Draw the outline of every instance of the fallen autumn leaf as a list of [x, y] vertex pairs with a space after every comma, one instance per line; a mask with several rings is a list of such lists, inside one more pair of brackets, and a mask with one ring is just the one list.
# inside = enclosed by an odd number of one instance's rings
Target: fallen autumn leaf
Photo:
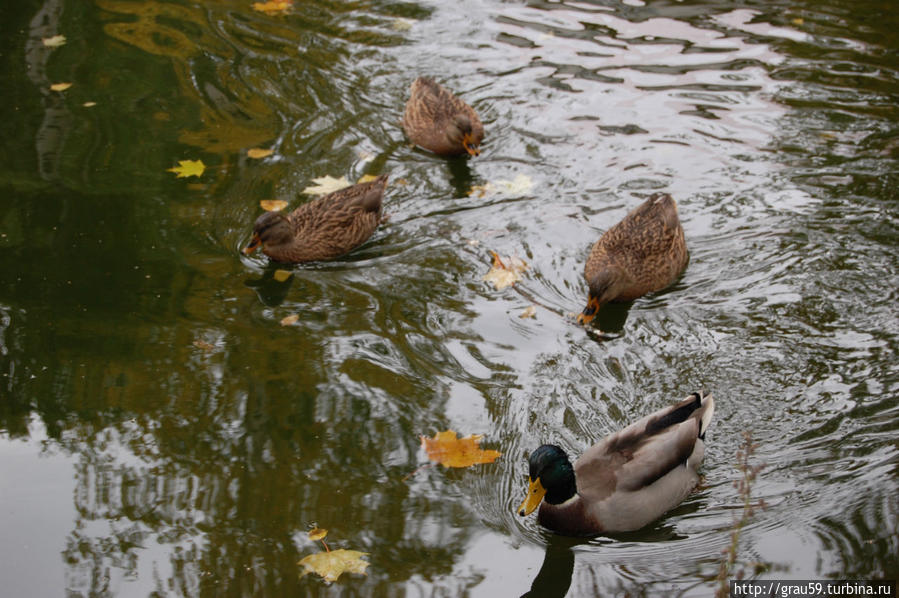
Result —
[[278, 282], [283, 282], [287, 280], [292, 274], [292, 272], [285, 270], [281, 269], [277, 269], [273, 274], [274, 280]]
[[64, 45], [66, 42], [66, 37], [63, 35], [57, 35], [41, 39], [44, 46], [51, 47], [58, 47]]
[[432, 438], [421, 436], [421, 444], [430, 459], [447, 467], [468, 467], [475, 464], [486, 463], [491, 463], [502, 454], [495, 450], [484, 450], [479, 448], [479, 443], [484, 435], [471, 435], [458, 439], [456, 431], [448, 430], [437, 434]]
[[260, 200], [260, 206], [266, 211], [278, 211], [284, 209], [288, 204], [285, 200]]
[[521, 273], [528, 269], [527, 263], [516, 257], [506, 257], [504, 262], [495, 252], [491, 252], [493, 259], [491, 269], [481, 279], [492, 283], [496, 289], [500, 290], [513, 285], [522, 279]]
[[205, 164], [200, 160], [183, 160], [179, 162], [179, 166], [167, 169], [167, 171], [176, 173], [176, 178], [180, 178], [192, 176], [201, 176], [205, 170]]
[[303, 558], [297, 563], [306, 568], [302, 575], [314, 572], [324, 578], [327, 583], [331, 583], [337, 580], [342, 573], [354, 573], [366, 575], [366, 568], [371, 564], [361, 558], [369, 553], [354, 550], [338, 549], [325, 552], [314, 553]]
[[272, 155], [275, 151], [271, 149], [253, 148], [247, 151], [247, 157], [254, 159], [260, 159]]
[[252, 6], [254, 10], [265, 13], [269, 15], [284, 14], [292, 7], [292, 0], [270, 0], [265, 2], [254, 2]]
[[301, 193], [312, 195], [325, 195], [350, 186], [352, 184], [344, 177], [336, 178], [326, 175], [325, 176], [311, 179], [316, 185], [305, 188]]

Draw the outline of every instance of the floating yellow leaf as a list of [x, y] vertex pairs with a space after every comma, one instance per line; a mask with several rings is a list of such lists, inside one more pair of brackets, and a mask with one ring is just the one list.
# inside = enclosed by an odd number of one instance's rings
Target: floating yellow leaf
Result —
[[356, 184], [360, 184], [369, 182], [373, 181], [377, 179], [377, 175], [366, 174], [359, 178], [359, 179]]
[[287, 280], [292, 274], [292, 272], [285, 270], [281, 269], [277, 269], [273, 274], [274, 280], [278, 282], [283, 282]]
[[50, 87], [51, 90], [59, 92], [64, 91], [70, 88], [73, 84], [69, 82], [62, 82], [60, 83], [52, 84]]
[[260, 159], [272, 155], [275, 151], [271, 149], [253, 148], [247, 151], [248, 157], [254, 159]]
[[533, 305], [526, 307], [519, 315], [519, 318], [536, 318], [536, 307]]
[[283, 318], [279, 323], [283, 326], [289, 326], [294, 324], [298, 322], [299, 318], [299, 314], [292, 314]]
[[254, 2], [252, 6], [254, 10], [260, 11], [269, 15], [284, 14], [292, 7], [292, 0], [270, 0], [265, 2]]
[[521, 273], [527, 270], [528, 266], [526, 262], [516, 257], [507, 257], [504, 262], [495, 252], [491, 252], [493, 259], [492, 267], [482, 279], [493, 284], [496, 289], [500, 290], [513, 285], [522, 279]]
[[260, 205], [264, 210], [269, 211], [278, 211], [284, 209], [288, 205], [286, 201], [282, 200], [261, 200]]
[[308, 534], [309, 539], [315, 541], [321, 540], [327, 536], [329, 530], [325, 529], [316, 527], [309, 531]]
[[484, 450], [479, 448], [479, 443], [484, 435], [472, 435], [459, 439], [455, 431], [448, 430], [437, 434], [432, 438], [421, 436], [421, 444], [427, 453], [430, 460], [435, 461], [447, 467], [468, 467], [475, 464], [484, 463], [491, 463], [502, 454], [494, 450]]
[[88, 108], [93, 107], [97, 105], [97, 103], [92, 101], [88, 101], [83, 103], [82, 106]]
[[519, 174], [512, 180], [499, 180], [481, 185], [473, 185], [468, 194], [470, 196], [478, 195], [480, 197], [494, 193], [501, 193], [509, 195], [523, 195], [529, 192], [533, 186], [533, 181], [527, 175]]
[[305, 570], [302, 575], [313, 572], [323, 577], [326, 582], [330, 583], [336, 581], [342, 573], [355, 573], [366, 575], [366, 569], [370, 563], [361, 559], [369, 553], [354, 550], [338, 549], [333, 551], [315, 553], [305, 557], [298, 562]]
[[305, 188], [301, 193], [313, 195], [324, 195], [350, 186], [352, 184], [344, 177], [336, 178], [326, 175], [326, 176], [311, 179], [316, 185]]
[[43, 45], [49, 47], [58, 47], [66, 43], [66, 37], [63, 35], [57, 35], [45, 38], [42, 38]]
[[183, 160], [179, 162], [179, 166], [168, 169], [167, 171], [176, 173], [176, 178], [180, 178], [192, 176], [196, 176], [198, 177], [202, 175], [205, 169], [205, 164], [200, 160]]
[[796, 25], [799, 26], [804, 24], [804, 19], [800, 17], [798, 18], [793, 18], [791, 22]]

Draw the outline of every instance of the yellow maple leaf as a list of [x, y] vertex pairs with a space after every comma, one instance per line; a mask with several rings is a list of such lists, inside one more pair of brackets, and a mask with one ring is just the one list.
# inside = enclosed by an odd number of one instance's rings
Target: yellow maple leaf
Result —
[[521, 273], [528, 269], [527, 263], [516, 257], [507, 257], [504, 262], [495, 252], [491, 252], [493, 259], [492, 267], [482, 278], [482, 280], [493, 283], [496, 289], [500, 290], [513, 285], [522, 279]]
[[192, 176], [201, 176], [205, 170], [205, 164], [200, 160], [179, 160], [179, 166], [167, 169], [167, 171], [176, 173], [176, 178], [180, 178]]
[[325, 195], [350, 186], [351, 184], [344, 176], [337, 178], [326, 175], [325, 176], [311, 179], [316, 185], [305, 188], [301, 193], [313, 195]]
[[456, 431], [448, 430], [437, 434], [432, 438], [421, 436], [421, 445], [427, 453], [430, 460], [437, 462], [447, 467], [468, 467], [475, 464], [484, 463], [491, 463], [502, 454], [494, 450], [484, 450], [479, 448], [479, 443], [484, 435], [471, 435], [458, 439]]
[[305, 557], [298, 562], [305, 570], [302, 575], [314, 572], [324, 578], [327, 583], [335, 582], [342, 573], [355, 573], [366, 575], [366, 569], [370, 563], [360, 558], [369, 554], [354, 550], [338, 549], [325, 552], [314, 553]]
[[278, 211], [284, 209], [288, 205], [286, 201], [282, 200], [261, 200], [260, 205], [264, 210], [269, 211]]
[[286, 13], [292, 6], [292, 0], [271, 0], [264, 2], [254, 2], [252, 6], [254, 10], [265, 13], [269, 15], [282, 14]]
[[66, 43], [66, 37], [63, 35], [56, 35], [46, 38], [42, 38], [42, 42], [44, 46], [51, 47], [58, 47]]
[[287, 280], [292, 274], [292, 272], [285, 270], [281, 269], [277, 269], [273, 274], [274, 280], [278, 282], [283, 282]]
[[272, 155], [275, 151], [271, 149], [253, 148], [247, 151], [248, 157], [254, 159], [260, 159]]
[[60, 92], [66, 90], [70, 88], [73, 84], [69, 82], [61, 82], [50, 85], [50, 90]]

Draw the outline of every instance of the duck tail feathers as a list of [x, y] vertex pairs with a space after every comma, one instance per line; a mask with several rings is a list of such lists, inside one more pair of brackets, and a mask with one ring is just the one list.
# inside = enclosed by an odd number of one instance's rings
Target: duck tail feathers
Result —
[[713, 396], [709, 393], [702, 391], [700, 393], [696, 393], [702, 405], [702, 413], [700, 423], [700, 427], [699, 438], [703, 439], [713, 417], [715, 409], [715, 402]]

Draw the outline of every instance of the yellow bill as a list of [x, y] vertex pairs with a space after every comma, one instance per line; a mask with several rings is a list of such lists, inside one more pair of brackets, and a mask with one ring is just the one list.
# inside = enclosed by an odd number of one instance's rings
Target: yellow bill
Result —
[[530, 480], [529, 486], [526, 497], [519, 507], [518, 512], [519, 516], [525, 516], [533, 512], [539, 505], [542, 501], [546, 493], [546, 489], [543, 487], [539, 477], [535, 480]]

